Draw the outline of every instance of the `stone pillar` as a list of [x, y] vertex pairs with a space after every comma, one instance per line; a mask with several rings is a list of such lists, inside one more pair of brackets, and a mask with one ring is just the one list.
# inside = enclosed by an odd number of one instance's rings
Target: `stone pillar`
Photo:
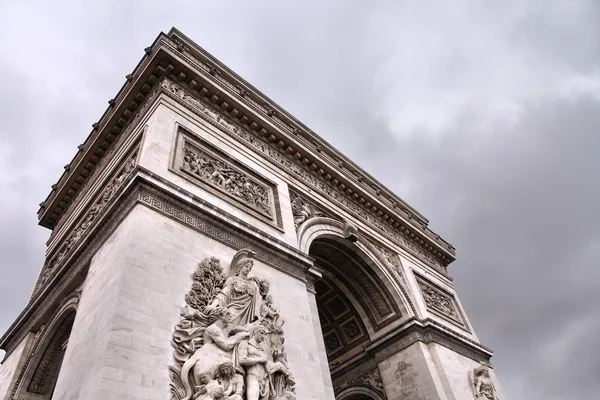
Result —
[[314, 335], [317, 347], [316, 358], [320, 364], [321, 368], [321, 373], [319, 377], [315, 376], [316, 379], [322, 379], [325, 392], [323, 398], [327, 400], [335, 400], [334, 390], [328, 363], [327, 355], [318, 312], [318, 308], [315, 293], [314, 282], [321, 278], [321, 272], [315, 268], [311, 268], [307, 276], [307, 294], [311, 312], [311, 317]]
[[421, 342], [416, 342], [411, 345], [383, 360], [379, 362], [379, 367], [386, 394], [388, 399], [419, 400], [447, 400], [448, 398], [444, 393], [441, 382], [434, 367], [426, 345]]

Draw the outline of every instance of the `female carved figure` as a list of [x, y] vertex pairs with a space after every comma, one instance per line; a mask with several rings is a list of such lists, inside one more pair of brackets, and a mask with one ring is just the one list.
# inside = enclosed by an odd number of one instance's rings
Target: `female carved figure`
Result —
[[248, 276], [253, 267], [253, 261], [251, 257], [255, 254], [249, 250], [242, 250], [236, 254], [229, 269], [235, 274], [226, 280], [221, 291], [216, 296], [210, 305], [206, 307], [206, 311], [219, 307], [225, 307], [233, 316], [232, 323], [235, 325], [245, 325], [256, 321], [260, 316], [260, 311], [262, 300], [259, 286], [255, 279], [249, 279]]

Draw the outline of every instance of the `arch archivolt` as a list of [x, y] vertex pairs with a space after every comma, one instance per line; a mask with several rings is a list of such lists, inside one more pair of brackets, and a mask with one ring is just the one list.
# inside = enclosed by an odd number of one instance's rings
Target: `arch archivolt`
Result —
[[15, 384], [10, 399], [46, 400], [51, 398], [64, 354], [64, 345], [69, 338], [80, 298], [81, 291], [78, 289], [62, 301], [57, 311], [49, 322], [40, 326], [28, 357]]
[[352, 386], [345, 389], [339, 392], [336, 396], [336, 400], [386, 400], [378, 392], [371, 388], [366, 386]]
[[346, 237], [346, 225], [342, 222], [326, 217], [315, 217], [304, 222], [299, 228], [297, 233], [299, 249], [306, 254], [309, 254], [311, 246], [316, 239], [321, 238], [327, 238], [341, 243], [350, 250], [355, 252], [363, 261], [367, 263], [373, 272], [376, 273], [379, 279], [392, 295], [398, 306], [403, 312], [404, 316], [408, 317], [417, 315], [417, 311], [408, 287], [402, 270], [400, 258], [397, 254], [393, 254], [399, 266], [393, 265], [374, 245], [361, 234], [357, 234], [358, 240], [354, 243], [354, 247], [350, 249], [347, 244]]
[[299, 250], [307, 254], [309, 254], [311, 244], [317, 237], [324, 236], [330, 236], [344, 238], [344, 225], [342, 222], [326, 217], [316, 217], [308, 220], [299, 226], [297, 233], [299, 248]]

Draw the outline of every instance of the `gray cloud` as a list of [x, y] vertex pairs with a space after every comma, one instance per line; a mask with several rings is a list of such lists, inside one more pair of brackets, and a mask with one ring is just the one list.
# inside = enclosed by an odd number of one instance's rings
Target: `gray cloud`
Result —
[[380, 2], [375, 6], [361, 2], [305, 2], [293, 8], [280, 2], [256, 2], [249, 6], [224, 2], [190, 9], [187, 2], [173, 2], [167, 9], [159, 2], [105, 2], [91, 6], [76, 2], [59, 6], [22, 2], [4, 3], [0, 12], [5, 17], [0, 30], [0, 156], [2, 185], [0, 243], [3, 258], [0, 285], [0, 330], [4, 331], [24, 306], [43, 259], [44, 243], [50, 232], [36, 226], [35, 211], [99, 116], [158, 32], [176, 26], [358, 163], [428, 217], [433, 228], [458, 248], [458, 261], [450, 266], [462, 301], [483, 343], [495, 349], [494, 365], [509, 399], [573, 399], [598, 397], [600, 366], [592, 335], [600, 329], [600, 275], [596, 267], [600, 258], [599, 167], [597, 159], [600, 91], [600, 8], [595, 1], [545, 1], [486, 3], [465, 0], [454, 2]]

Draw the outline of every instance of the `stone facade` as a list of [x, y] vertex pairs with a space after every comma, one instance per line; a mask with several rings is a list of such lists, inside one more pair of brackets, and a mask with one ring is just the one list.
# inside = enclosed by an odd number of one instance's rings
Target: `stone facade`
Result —
[[0, 341], [7, 354], [0, 367], [0, 399], [223, 399], [235, 400], [310, 399], [503, 399], [501, 388], [489, 362], [492, 352], [480, 344], [460, 303], [447, 268], [454, 259], [454, 247], [430, 230], [426, 219], [266, 97], [175, 29], [158, 37], [100, 119], [39, 210], [40, 224], [52, 229], [45, 262], [28, 305]]

